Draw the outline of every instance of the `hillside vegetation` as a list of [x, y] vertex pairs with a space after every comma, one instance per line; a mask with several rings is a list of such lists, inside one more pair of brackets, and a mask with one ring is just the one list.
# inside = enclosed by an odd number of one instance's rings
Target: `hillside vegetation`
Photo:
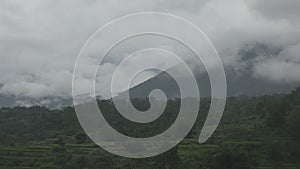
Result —
[[[248, 97], [244, 96], [228, 98], [224, 114], [218, 129], [210, 139], [204, 144], [199, 145], [197, 141], [210, 104], [209, 98], [202, 98], [198, 119], [192, 130], [182, 142], [171, 150], [159, 156], [145, 159], [131, 159], [119, 157], [106, 152], [92, 142], [84, 133], [77, 119], [75, 111], [72, 107], [67, 107], [60, 110], [50, 110], [46, 108], [37, 106], [27, 108], [23, 107], [5, 108], [0, 109], [0, 169], [7, 169], [11, 168], [24, 169], [118, 169], [225, 169], [253, 169], [257, 168], [272, 169], [300, 169], [300, 87], [288, 94], [281, 94], [258, 97]], [[130, 136], [147, 137], [155, 135], [162, 132], [170, 126], [176, 118], [180, 105], [178, 100], [170, 100], [164, 114], [158, 119], [146, 125], [134, 123], [127, 120], [118, 113], [110, 100], [98, 100], [99, 105], [105, 117], [116, 130]], [[134, 99], [133, 103], [139, 110], [145, 110], [150, 106], [146, 99]]]

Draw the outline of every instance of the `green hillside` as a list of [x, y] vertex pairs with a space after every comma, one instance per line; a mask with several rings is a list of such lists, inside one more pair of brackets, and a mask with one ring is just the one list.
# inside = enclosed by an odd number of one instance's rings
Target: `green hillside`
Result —
[[[197, 140], [209, 106], [209, 98], [202, 99], [199, 115], [197, 121], [189, 135], [175, 148], [159, 156], [145, 159], [130, 159], [116, 156], [106, 152], [91, 142], [83, 132], [78, 122], [74, 109], [70, 107], [59, 110], [50, 110], [46, 108], [37, 106], [28, 108], [23, 107], [7, 108], [0, 109], [0, 169], [8, 169], [12, 168], [21, 169], [139, 169], [245, 169], [259, 168], [264, 169], [300, 169], [300, 160], [300, 87], [289, 94], [285, 94], [257, 97], [232, 97], [228, 98], [223, 118], [216, 132], [205, 144], [198, 144]], [[119, 115], [110, 100], [100, 100], [99, 104], [104, 113], [105, 117], [115, 129], [128, 135], [143, 137], [154, 135], [163, 131], [170, 126], [175, 119], [180, 105], [178, 100], [169, 101], [165, 112], [160, 118], [147, 125], [136, 124], [125, 119]], [[146, 100], [136, 99], [133, 104], [139, 109], [145, 109], [149, 106]]]

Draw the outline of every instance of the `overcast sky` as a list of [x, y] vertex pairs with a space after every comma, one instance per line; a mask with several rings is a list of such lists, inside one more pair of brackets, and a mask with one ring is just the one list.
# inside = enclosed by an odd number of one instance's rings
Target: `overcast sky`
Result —
[[[237, 70], [249, 68], [249, 58], [244, 58], [240, 54], [241, 48], [248, 48], [247, 44], [263, 43], [275, 52], [268, 56], [261, 55], [251, 59], [251, 70], [253, 78], [266, 79], [275, 83], [287, 84], [300, 82], [300, 0], [294, 0], [231, 0], [227, 1], [221, 0], [155, 0], [149, 1], [133, 0], [129, 1], [119, 0], [84, 0], [80, 1], [68, 0], [63, 1], [43, 0], [0, 0], [0, 94], [12, 94], [18, 96], [28, 96], [36, 98], [48, 96], [70, 96], [72, 73], [76, 59], [81, 48], [90, 35], [109, 21], [130, 13], [148, 11], [165, 12], [180, 16], [192, 22], [205, 32], [215, 45], [225, 66], [232, 66]], [[104, 87], [106, 84], [106, 76], [115, 68], [114, 61], [119, 56], [115, 55], [108, 60], [107, 64], [100, 68], [98, 78]], [[88, 78], [84, 83], [91, 83]]]

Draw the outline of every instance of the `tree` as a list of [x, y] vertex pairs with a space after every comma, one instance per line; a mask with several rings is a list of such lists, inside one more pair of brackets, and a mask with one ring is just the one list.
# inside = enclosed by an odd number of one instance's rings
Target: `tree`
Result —
[[78, 169], [82, 169], [86, 167], [88, 163], [87, 158], [84, 156], [80, 156], [75, 159], [75, 164], [76, 164]]
[[78, 144], [82, 144], [86, 142], [87, 138], [86, 134], [82, 133], [78, 133], [75, 137], [76, 141]]
[[290, 134], [295, 138], [299, 140], [300, 140], [300, 131], [299, 133], [300, 127], [300, 106], [296, 106], [293, 110], [288, 113], [288, 116], [286, 122], [287, 129]]
[[255, 113], [259, 115], [260, 115], [261, 118], [265, 118], [266, 114], [266, 112], [264, 104], [261, 102], [260, 102], [256, 105], [255, 109]]
[[279, 128], [283, 126], [285, 119], [287, 109], [287, 105], [281, 102], [282, 101], [275, 101], [277, 100], [273, 101], [268, 106], [267, 110], [266, 125], [273, 128]]
[[173, 169], [177, 169], [179, 168], [180, 160], [178, 153], [178, 145], [176, 146], [164, 154], [163, 153], [164, 159], [165, 159], [167, 164], [168, 164], [169, 168]]
[[258, 164], [256, 160], [256, 158], [253, 153], [245, 150], [240, 147], [235, 147], [233, 148], [225, 146], [221, 146], [218, 150], [218, 152], [212, 159], [212, 167], [210, 168], [217, 169], [253, 169], [257, 168]]
[[54, 144], [57, 144], [62, 147], [63, 146], [65, 146], [65, 143], [62, 137], [57, 138], [54, 142]]

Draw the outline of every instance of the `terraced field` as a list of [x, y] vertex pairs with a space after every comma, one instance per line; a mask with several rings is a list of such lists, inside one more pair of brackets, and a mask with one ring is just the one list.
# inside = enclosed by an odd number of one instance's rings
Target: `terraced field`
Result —
[[[22, 169], [37, 169], [41, 168], [46, 169], [51, 168], [50, 164], [60, 158], [64, 158], [64, 164], [69, 160], [74, 160], [82, 158], [87, 159], [90, 161], [112, 159], [110, 167], [115, 168], [121, 167], [125, 164], [133, 162], [131, 160], [115, 156], [110, 154], [93, 144], [69, 144], [63, 145], [64, 150], [56, 149], [60, 146], [56, 144], [49, 144], [45, 145], [23, 146], [0, 146], [0, 169], [9, 169], [13, 168]], [[211, 138], [207, 144], [199, 145], [196, 139], [184, 139], [178, 147], [178, 155], [180, 159], [181, 165], [185, 167], [185, 169], [192, 169], [196, 166], [203, 166], [203, 161], [207, 160], [208, 156], [217, 153], [220, 145], [227, 145], [231, 147], [241, 147], [254, 149], [258, 157], [256, 157], [258, 163], [258, 168], [263, 169], [274, 169], [274, 161], [270, 160], [266, 147], [270, 136], [264, 137], [256, 137], [252, 136], [247, 139], [243, 136], [246, 134], [251, 135], [251, 131], [246, 131], [239, 128], [233, 128], [232, 126], [228, 126], [222, 129], [218, 129], [217, 133]], [[299, 169], [298, 159], [281, 160], [277, 167], [284, 169]], [[271, 136], [273, 141], [282, 143], [287, 143], [293, 139], [285, 135]], [[146, 161], [141, 162], [144, 163], [154, 163], [155, 159], [151, 158]], [[236, 136], [237, 131], [241, 137], [231, 138], [232, 133]]]

